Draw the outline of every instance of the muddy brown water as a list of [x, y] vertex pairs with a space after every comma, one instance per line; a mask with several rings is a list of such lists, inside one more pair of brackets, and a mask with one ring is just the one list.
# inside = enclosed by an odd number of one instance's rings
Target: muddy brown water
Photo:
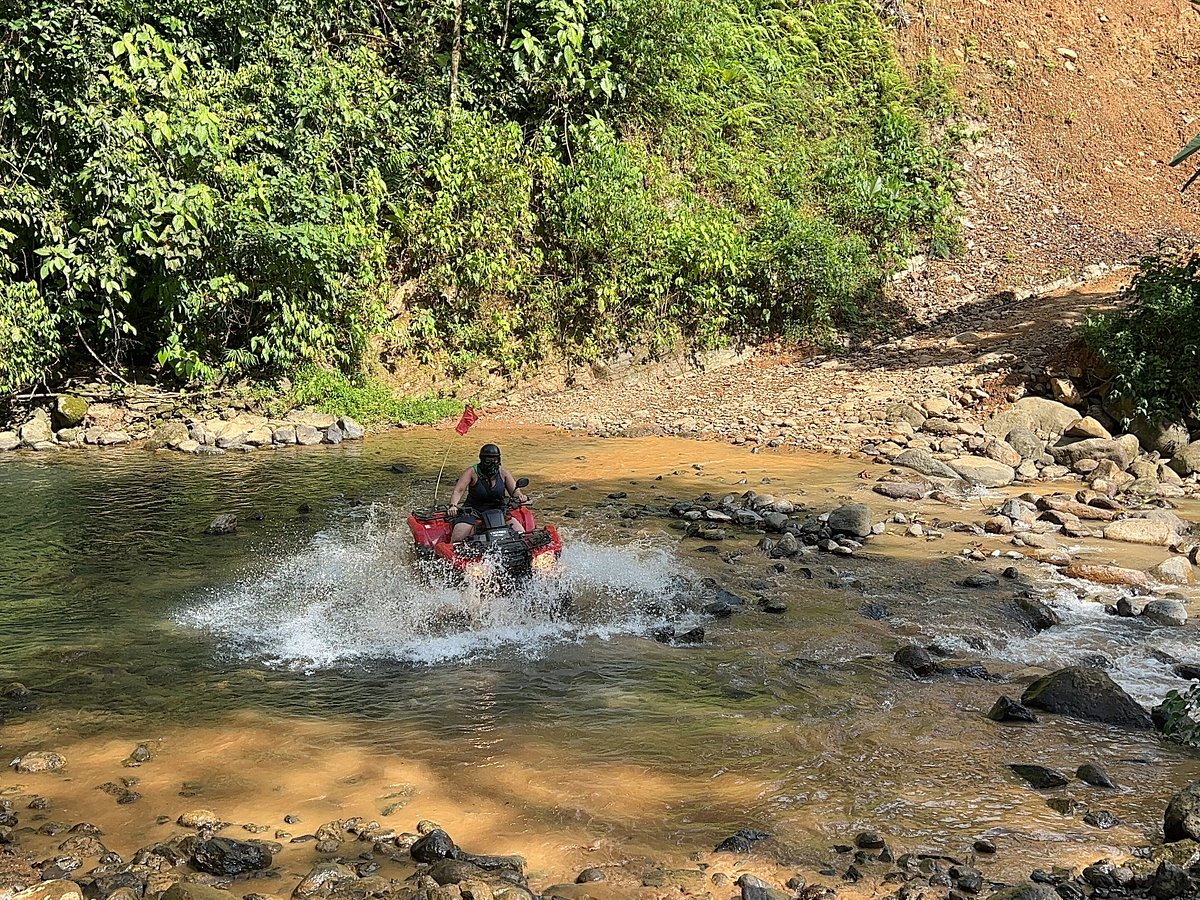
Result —
[[[773, 569], [746, 535], [704, 552], [661, 517], [621, 518], [631, 503], [662, 507], [678, 499], [754, 488], [823, 512], [848, 499], [864, 500], [879, 514], [906, 506], [870, 494], [860, 462], [661, 438], [603, 441], [536, 429], [477, 428], [466, 440], [431, 431], [400, 432], [346, 448], [274, 451], [209, 459], [137, 452], [55, 456], [10, 455], [0, 462], [0, 604], [0, 676], [33, 689], [30, 709], [10, 701], [0, 743], [10, 759], [32, 749], [55, 750], [69, 760], [61, 774], [0, 776], [0, 790], [21, 811], [34, 794], [49, 800], [48, 810], [21, 812], [22, 824], [95, 822], [121, 854], [180, 831], [173, 820], [188, 808], [207, 807], [235, 826], [253, 824], [304, 835], [328, 820], [361, 814], [409, 831], [419, 819], [435, 819], [470, 851], [525, 854], [536, 886], [571, 879], [581, 867], [623, 864], [808, 875], [850, 862], [831, 848], [867, 828], [886, 834], [896, 851], [932, 849], [969, 859], [975, 838], [991, 837], [1001, 853], [975, 861], [993, 880], [1015, 880], [1033, 869], [1124, 852], [1154, 835], [1169, 795], [1200, 774], [1197, 755], [1153, 736], [1051, 717], [1034, 727], [1002, 726], [982, 717], [1000, 693], [1018, 697], [1026, 680], [1052, 666], [1105, 655], [1115, 678], [1146, 703], [1179, 686], [1161, 652], [1195, 661], [1193, 630], [1152, 629], [1103, 616], [1100, 595], [1022, 563], [1022, 583], [978, 592], [957, 585], [965, 573], [1008, 562], [968, 563], [957, 556], [969, 535], [924, 542], [889, 533], [854, 560], [814, 554]], [[464, 594], [416, 572], [403, 519], [409, 509], [429, 502], [442, 454], [452, 447], [442, 495], [484, 439], [502, 443], [510, 469], [530, 476], [540, 519], [560, 525], [567, 545], [562, 578], [577, 607], [562, 617], [539, 591], [486, 602], [483, 620], [468, 625], [434, 625]], [[983, 661], [1004, 683], [945, 677], [914, 682], [890, 664], [894, 649], [907, 641], [934, 642], [955, 658]], [[1010, 762], [1040, 763], [1071, 772], [1084, 761], [1102, 764], [1121, 787], [1106, 793], [1079, 783], [1036, 793], [1007, 772]], [[1034, 588], [1058, 607], [1065, 625], [1036, 636], [1012, 609], [1013, 588]], [[315, 859], [312, 845], [285, 842], [278, 879], [260, 889], [286, 894]], [[752, 602], [729, 620], [710, 621], [694, 611], [706, 594], [706, 578]], [[1057, 795], [1115, 813], [1125, 824], [1102, 832], [1046, 806]], [[747, 826], [774, 834], [752, 857], [710, 853], [722, 837]], [[647, 636], [654, 627], [703, 623], [708, 637], [699, 647], [666, 647]], [[928, 525], [980, 517], [983, 501], [918, 507]], [[1151, 553], [1095, 543], [1088, 558], [1149, 563]], [[240, 515], [238, 534], [213, 538], [200, 533], [222, 511]], [[142, 799], [123, 806], [98, 787], [124, 778]], [[155, 753], [150, 763], [127, 769], [121, 762], [142, 741]], [[753, 606], [757, 596], [783, 599], [789, 611], [774, 617]], [[28, 835], [24, 844], [50, 854], [56, 840]]]

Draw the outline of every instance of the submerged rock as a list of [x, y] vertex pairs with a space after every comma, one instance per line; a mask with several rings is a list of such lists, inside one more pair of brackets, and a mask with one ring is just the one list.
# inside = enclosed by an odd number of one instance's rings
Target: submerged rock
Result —
[[1009, 764], [1008, 768], [1024, 781], [1036, 789], [1046, 789], [1068, 785], [1070, 779], [1061, 772], [1044, 766], [1028, 764]]
[[1076, 777], [1088, 784], [1093, 786], [1106, 788], [1115, 789], [1117, 786], [1100, 766], [1093, 763], [1086, 763], [1077, 768]]
[[1028, 706], [1068, 716], [1132, 728], [1152, 728], [1150, 714], [1104, 672], [1080, 667], [1071, 667], [1056, 671], [1032, 683], [1022, 695], [1022, 702]]
[[986, 716], [990, 719], [999, 722], [1014, 722], [1034, 724], [1038, 722], [1036, 715], [1025, 706], [1006, 696], [1001, 695]]
[[238, 520], [236, 514], [228, 513], [216, 517], [205, 530], [204, 534], [211, 535], [225, 535], [235, 533], [237, 529]]
[[770, 838], [770, 833], [749, 829], [740, 829], [732, 835], [724, 839], [714, 848], [714, 852], [748, 853], [752, 851], [754, 843]]

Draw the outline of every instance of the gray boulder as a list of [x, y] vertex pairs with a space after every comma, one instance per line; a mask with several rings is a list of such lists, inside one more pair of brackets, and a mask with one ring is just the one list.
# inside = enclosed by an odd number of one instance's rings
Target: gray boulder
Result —
[[1131, 697], [1104, 672], [1080, 667], [1071, 667], [1056, 671], [1032, 683], [1022, 695], [1022, 703], [1028, 706], [1063, 715], [1131, 728], [1151, 728], [1152, 724], [1149, 713]]
[[1031, 430], [1024, 426], [1019, 426], [1010, 430], [1004, 438], [1005, 442], [1021, 455], [1023, 460], [1039, 460], [1045, 451], [1046, 443]]
[[30, 419], [19, 428], [19, 435], [23, 446], [32, 447], [39, 443], [53, 441], [54, 436], [49, 415], [45, 409], [37, 408], [33, 413]]
[[949, 464], [953, 471], [963, 478], [986, 487], [1000, 487], [1010, 484], [1017, 475], [1012, 467], [990, 459], [971, 457], [962, 457], [952, 460]]
[[363, 438], [365, 434], [365, 429], [352, 418], [343, 416], [339, 419], [337, 424], [346, 440], [358, 440]]
[[870, 535], [873, 518], [870, 508], [860, 503], [851, 503], [839, 507], [830, 512], [827, 521], [828, 528], [836, 534], [845, 534], [861, 538]]
[[1155, 599], [1147, 603], [1142, 612], [1142, 617], [1156, 624], [1172, 627], [1181, 627], [1186, 624], [1188, 616], [1185, 605], [1178, 600], [1166, 599]]
[[1025, 427], [1040, 437], [1050, 440], [1056, 440], [1070, 427], [1082, 418], [1078, 411], [1057, 401], [1036, 397], [1027, 397], [1019, 400], [1008, 409], [998, 413], [984, 424], [984, 430], [989, 434], [999, 437], [1004, 437], [1017, 427]]
[[917, 449], [908, 449], [896, 457], [893, 461], [894, 465], [911, 469], [923, 475], [944, 478], [955, 479], [959, 477], [956, 472], [944, 463], [932, 456], [928, 451]]
[[1134, 435], [1124, 435], [1114, 439], [1091, 438], [1058, 445], [1049, 449], [1056, 463], [1065, 466], [1071, 466], [1083, 459], [1102, 460], [1111, 460], [1122, 469], [1127, 468], [1140, 453], [1140, 444]]
[[1142, 518], [1131, 518], [1114, 521], [1103, 529], [1103, 536], [1109, 540], [1163, 547], [1169, 546], [1177, 537], [1177, 529], [1169, 522], [1162, 519]]
[[1051, 885], [1030, 882], [1025, 884], [1007, 887], [989, 896], [989, 900], [1063, 900], [1057, 892]]

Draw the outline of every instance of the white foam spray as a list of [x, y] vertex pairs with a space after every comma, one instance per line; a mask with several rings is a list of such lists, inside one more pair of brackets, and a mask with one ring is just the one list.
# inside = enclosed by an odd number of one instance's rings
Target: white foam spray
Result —
[[645, 544], [606, 545], [564, 535], [565, 547], [555, 579], [537, 579], [516, 592], [493, 594], [450, 582], [435, 563], [415, 561], [407, 528], [380, 527], [368, 521], [352, 528], [335, 526], [315, 534], [304, 548], [241, 573], [236, 580], [207, 591], [175, 614], [176, 624], [212, 634], [231, 658], [308, 671], [380, 662], [420, 665], [459, 662], [504, 652], [536, 657], [556, 644], [645, 632], [674, 618], [677, 624], [691, 619], [658, 609], [656, 603], [677, 594], [682, 569], [668, 551]]

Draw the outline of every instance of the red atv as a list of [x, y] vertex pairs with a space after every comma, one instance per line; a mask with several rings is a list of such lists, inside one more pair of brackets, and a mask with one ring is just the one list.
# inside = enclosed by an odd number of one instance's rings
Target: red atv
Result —
[[[457, 544], [451, 543], [452, 520], [447, 516], [447, 506], [414, 511], [407, 520], [415, 542], [418, 557], [446, 562], [456, 573], [482, 581], [497, 576], [508, 583], [516, 583], [535, 575], [555, 574], [563, 546], [555, 526], [537, 527], [529, 502], [519, 503], [510, 498], [503, 509], [478, 511], [482, 523], [473, 536]], [[521, 525], [525, 533], [518, 533], [508, 523], [509, 516]], [[519, 488], [527, 487], [529, 479], [523, 478], [515, 482]]]

